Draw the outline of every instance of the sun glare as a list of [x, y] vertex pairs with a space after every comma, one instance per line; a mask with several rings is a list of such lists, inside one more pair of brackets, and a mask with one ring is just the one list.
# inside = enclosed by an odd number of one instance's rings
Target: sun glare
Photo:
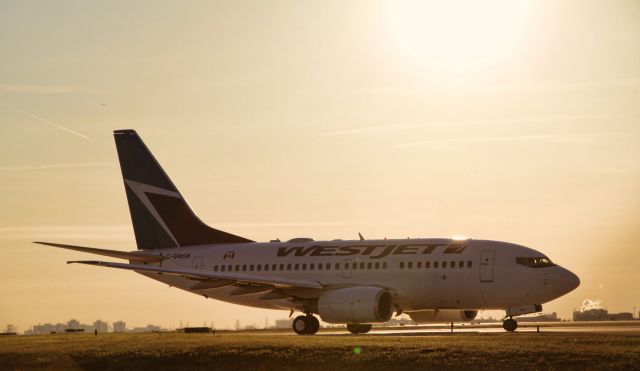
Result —
[[515, 49], [522, 39], [530, 18], [532, 7], [530, 1], [502, 1], [498, 0], [470, 1], [457, 0], [449, 1], [431, 1], [408, 0], [388, 2], [385, 12], [388, 23], [390, 37], [398, 49], [399, 57], [403, 63], [409, 62], [435, 73], [449, 75], [459, 75], [493, 67], [505, 61]]

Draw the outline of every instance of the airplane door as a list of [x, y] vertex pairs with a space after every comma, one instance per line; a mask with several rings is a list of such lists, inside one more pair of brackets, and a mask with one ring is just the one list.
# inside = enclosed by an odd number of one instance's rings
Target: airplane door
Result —
[[351, 259], [344, 259], [341, 265], [341, 276], [344, 278], [350, 278], [351, 276], [352, 264]]
[[193, 269], [202, 269], [203, 267], [203, 257], [194, 257], [192, 261], [192, 265]]
[[480, 270], [480, 282], [493, 282], [493, 269], [494, 265], [495, 251], [491, 250], [486, 250], [481, 253]]

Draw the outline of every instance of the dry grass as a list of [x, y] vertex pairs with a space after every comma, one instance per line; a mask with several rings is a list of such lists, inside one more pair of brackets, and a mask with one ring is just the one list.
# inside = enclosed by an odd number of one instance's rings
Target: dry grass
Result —
[[[50, 369], [147, 369], [151, 371], [168, 369], [261, 370], [330, 370], [334, 369], [355, 370], [498, 369], [625, 369], [640, 369], [640, 334], [616, 334], [556, 333], [433, 334], [418, 336], [327, 336], [304, 336], [258, 333], [232, 333], [216, 335], [196, 334], [104, 334], [95, 337], [91, 334], [82, 334], [0, 337], [0, 370], [45, 368]], [[353, 350], [357, 347], [362, 351], [358, 354]]]

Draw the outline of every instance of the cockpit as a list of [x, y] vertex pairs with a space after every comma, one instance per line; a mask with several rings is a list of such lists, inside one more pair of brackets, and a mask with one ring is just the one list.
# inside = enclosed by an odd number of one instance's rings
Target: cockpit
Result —
[[533, 268], [538, 268], [554, 266], [557, 264], [552, 263], [550, 259], [546, 257], [516, 257], [516, 264], [522, 265]]

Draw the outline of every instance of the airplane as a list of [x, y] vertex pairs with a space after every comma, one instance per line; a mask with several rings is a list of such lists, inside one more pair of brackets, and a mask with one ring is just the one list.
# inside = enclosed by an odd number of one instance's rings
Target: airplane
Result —
[[406, 313], [417, 323], [469, 322], [475, 319], [479, 310], [505, 310], [503, 328], [510, 332], [517, 329], [516, 316], [542, 311], [542, 304], [563, 296], [579, 286], [580, 280], [574, 273], [554, 263], [541, 252], [513, 243], [462, 238], [366, 239], [359, 233], [359, 240], [316, 241], [310, 238], [295, 238], [285, 241], [258, 242], [210, 227], [199, 219], [136, 132], [129, 129], [113, 131], [137, 246], [137, 250], [129, 252], [46, 242], [36, 243], [124, 260], [128, 263], [97, 260], [66, 262], [130, 270], [166, 284], [204, 297], [246, 306], [290, 311], [290, 317], [296, 312], [302, 312], [292, 322], [293, 331], [300, 335], [314, 335], [320, 328], [318, 317], [329, 324], [346, 324], [348, 332], [361, 334], [369, 332], [373, 324], [387, 322], [395, 315]]

